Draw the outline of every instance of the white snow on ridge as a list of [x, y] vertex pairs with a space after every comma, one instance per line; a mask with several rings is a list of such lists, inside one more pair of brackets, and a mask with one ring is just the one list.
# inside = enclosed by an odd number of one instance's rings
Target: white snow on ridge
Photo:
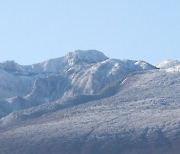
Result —
[[23, 153], [30, 154], [34, 153], [73, 154], [115, 154], [119, 153], [124, 154], [179, 154], [180, 148], [180, 101], [180, 75], [178, 71], [180, 64], [178, 61], [167, 61], [163, 62], [156, 67], [143, 61], [109, 59], [103, 53], [93, 50], [86, 51], [78, 50], [63, 57], [28, 66], [22, 66], [12, 61], [8, 61], [4, 63], [0, 63], [0, 99], [0, 117], [0, 153]]
[[100, 62], [105, 60], [109, 58], [104, 55], [104, 54], [96, 50], [77, 50], [73, 52], [70, 52], [66, 55], [62, 57], [48, 60], [43, 62], [31, 65], [25, 65], [27, 66], [20, 65], [13, 61], [9, 61], [1, 62], [0, 65], [0, 69], [11, 72], [15, 71], [19, 71], [20, 72], [24, 75], [24, 74], [33, 73], [39, 74], [40, 73], [58, 73], [67, 67], [69, 67], [75, 65], [86, 65]]
[[176, 60], [166, 60], [156, 65], [156, 67], [163, 69], [166, 69], [174, 67], [178, 65], [180, 65], [180, 61]]
[[176, 60], [167, 60], [165, 61], [164, 61], [157, 65], [155, 66], [158, 68], [166, 70], [168, 72], [172, 72], [176, 71], [179, 72], [180, 70], [180, 61]]
[[[36, 104], [35, 102], [41, 103], [46, 102], [53, 101], [58, 98], [63, 97], [71, 97], [77, 95], [83, 95], [96, 94], [108, 85], [123, 79], [127, 75], [133, 72], [147, 70], [156, 69], [155, 67], [143, 61], [122, 60], [114, 59], [110, 59], [100, 52], [95, 50], [77, 50], [77, 51], [69, 53], [65, 56], [60, 58], [52, 59], [41, 63], [25, 66], [18, 65], [14, 62], [7, 62], [1, 65], [6, 66], [1, 68], [3, 72], [12, 78], [9, 78], [4, 75], [6, 79], [1, 83], [5, 86], [2, 86], [3, 89], [10, 89], [8, 90], [3, 90], [6, 94], [3, 98], [9, 97], [22, 96], [24, 95], [25, 99], [32, 100]], [[17, 88], [13, 88], [15, 78], [19, 83], [20, 85], [16, 85]], [[23, 92], [19, 91], [18, 93], [19, 86], [23, 89], [28, 89]], [[7, 68], [12, 71], [7, 71], [2, 68]], [[10, 92], [12, 88], [17, 92]], [[24, 80], [29, 82], [23, 82]], [[7, 84], [9, 82], [12, 84]]]
[[71, 66], [75, 65], [76, 64], [88, 64], [101, 62], [109, 58], [107, 57], [102, 53], [98, 51], [94, 50], [76, 50], [75, 52], [71, 52], [69, 53], [65, 56], [68, 64]]
[[51, 73], [59, 73], [66, 68], [71, 67], [75, 65], [87, 65], [103, 61], [107, 59], [108, 59], [104, 54], [98, 51], [94, 50], [77, 50], [74, 52], [70, 52], [66, 55], [63, 57], [48, 60], [41, 63], [39, 63], [27, 66], [32, 72], [39, 73], [44, 73], [42, 72]]

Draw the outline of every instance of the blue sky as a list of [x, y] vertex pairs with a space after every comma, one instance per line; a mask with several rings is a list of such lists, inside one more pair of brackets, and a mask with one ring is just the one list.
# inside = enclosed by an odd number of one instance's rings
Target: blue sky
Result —
[[167, 59], [175, 59], [180, 60], [180, 0], [28, 0], [0, 0], [0, 61], [15, 59], [14, 60], [21, 64], [30, 64], [42, 61], [51, 58], [59, 57], [77, 49], [95, 49], [103, 52], [108, 56], [112, 58], [125, 59], [135, 59], [144, 60], [154, 64]]

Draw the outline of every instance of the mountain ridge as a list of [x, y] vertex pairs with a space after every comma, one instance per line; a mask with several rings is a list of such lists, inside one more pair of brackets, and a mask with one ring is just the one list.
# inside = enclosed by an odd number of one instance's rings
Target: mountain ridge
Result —
[[[122, 60], [114, 59], [110, 59], [100, 52], [95, 50], [89, 50], [85, 51], [77, 50], [78, 51], [68, 53], [66, 56], [55, 59], [52, 59], [41, 63], [25, 66], [19, 65], [13, 61], [8, 61], [0, 65], [5, 67], [0, 67], [9, 73], [12, 73], [12, 77], [18, 79], [19, 84], [23, 85], [20, 77], [27, 78], [23, 75], [30, 72], [35, 75], [27, 76], [30, 86], [29, 91], [26, 92], [26, 95], [15, 95], [10, 97], [14, 97], [18, 96], [22, 98], [19, 105], [16, 101], [14, 103], [7, 103], [5, 104], [3, 100], [0, 102], [2, 105], [1, 110], [5, 110], [2, 108], [9, 108], [8, 114], [12, 111], [21, 110], [21, 105], [23, 109], [49, 102], [55, 101], [64, 97], [72, 97], [72, 96], [97, 94], [108, 85], [112, 83], [117, 80], [121, 80], [127, 75], [137, 71], [156, 69], [156, 67], [149, 64], [143, 61]], [[21, 76], [13, 73], [18, 71], [19, 72], [23, 72]], [[26, 81], [22, 87], [22, 91], [23, 89], [28, 86]], [[23, 106], [23, 99], [25, 104]], [[16, 87], [19, 88], [18, 84]], [[12, 107], [13, 105], [17, 107]], [[9, 94], [9, 91], [6, 92]]]
[[[79, 50], [63, 57], [33, 65], [27, 67], [22, 67], [22, 71], [12, 71], [14, 67], [10, 61], [9, 67], [6, 71], [0, 67], [0, 85], [1, 98], [0, 103], [0, 153], [8, 153], [12, 154], [21, 153], [32, 154], [30, 153], [79, 154], [116, 154], [120, 153], [125, 154], [179, 154], [180, 134], [180, 89], [179, 61], [167, 61], [155, 66], [143, 61], [126, 60], [110, 59], [103, 54], [96, 51], [83, 51], [82, 54]], [[95, 52], [91, 58], [87, 59], [91, 52]], [[84, 54], [90, 52], [85, 56]]]

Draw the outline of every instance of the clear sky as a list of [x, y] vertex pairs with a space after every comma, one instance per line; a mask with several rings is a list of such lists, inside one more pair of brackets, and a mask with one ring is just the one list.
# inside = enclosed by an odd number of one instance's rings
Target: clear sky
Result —
[[133, 59], [144, 60], [154, 64], [167, 59], [175, 59], [180, 60], [180, 0], [0, 0], [0, 61], [9, 60], [14, 60], [21, 64], [30, 64], [53, 58], [62, 56], [69, 52], [79, 49], [95, 49], [103, 52], [111, 58], [126, 59]]

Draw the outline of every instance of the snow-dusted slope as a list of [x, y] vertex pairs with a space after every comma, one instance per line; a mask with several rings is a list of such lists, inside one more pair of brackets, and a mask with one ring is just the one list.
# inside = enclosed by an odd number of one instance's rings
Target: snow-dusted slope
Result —
[[159, 68], [164, 69], [169, 72], [173, 72], [176, 71], [180, 72], [180, 61], [176, 60], [168, 60], [164, 61], [156, 66]]
[[8, 72], [0, 69], [0, 99], [4, 99], [9, 97], [22, 96], [26, 95], [32, 90], [33, 82], [35, 81], [35, 77], [31, 76], [16, 75], [12, 74], [15, 72]]
[[[167, 61], [160, 64], [155, 67], [143, 61], [121, 60], [108, 58], [102, 53], [94, 50], [86, 51], [80, 51], [78, 50], [60, 58], [50, 60], [37, 64], [26, 66], [19, 65], [14, 62], [7, 62], [0, 64], [1, 78], [7, 79], [4, 83], [4, 87], [10, 86], [10, 88], [4, 88], [1, 98], [5, 98], [0, 101], [0, 153], [12, 154], [21, 153], [32, 154], [30, 153], [78, 154], [152, 154], [179, 154], [180, 148], [180, 75], [177, 69], [179, 66], [179, 61]], [[18, 92], [19, 86], [15, 85], [13, 90], [13, 84], [17, 79], [22, 87]], [[7, 92], [11, 92], [8, 96], [15, 96], [11, 98], [6, 98]], [[28, 89], [23, 90], [27, 85]]]
[[[83, 51], [77, 50], [77, 51], [69, 53], [65, 56], [60, 58], [50, 60], [37, 64], [29, 66], [23, 66], [19, 65], [14, 62], [10, 65], [8, 61], [2, 65], [4, 65], [10, 69], [6, 69], [2, 66], [2, 70], [8, 75], [12, 77], [12, 79], [6, 78], [5, 82], [1, 82], [6, 86], [10, 86], [9, 90], [1, 90], [7, 93], [9, 97], [13, 97], [18, 96], [24, 97], [26, 104], [29, 104], [24, 106], [29, 107], [36, 106], [41, 104], [50, 102], [55, 101], [62, 98], [67, 98], [75, 96], [84, 95], [96, 94], [100, 93], [103, 89], [117, 81], [123, 80], [126, 76], [132, 73], [141, 71], [150, 70], [156, 69], [157, 68], [143, 61], [120, 60], [114, 59], [109, 59], [102, 53], [98, 51], [94, 50]], [[15, 110], [13, 106], [16, 103], [8, 103], [8, 107], [3, 105], [1, 109], [6, 111], [1, 116], [11, 112], [17, 111], [22, 109], [20, 107]], [[19, 85], [13, 84], [15, 83], [14, 78], [19, 81]], [[13, 74], [18, 71], [20, 74]], [[4, 104], [3, 99], [0, 104]], [[16, 90], [18, 89], [22, 90], [23, 92]], [[6, 83], [11, 82], [11, 85]], [[12, 89], [13, 85], [16, 88]], [[10, 72], [6, 70], [11, 70]]]
[[178, 65], [180, 65], [180, 61], [176, 60], [168, 60], [164, 61], [160, 63], [157, 65], [156, 64], [157, 67], [162, 69], [166, 69], [170, 68], [175, 67]]
[[25, 66], [20, 65], [13, 61], [9, 61], [1, 62], [0, 65], [0, 98], [14, 97], [18, 95], [22, 96], [30, 92], [32, 89], [33, 84], [36, 79], [40, 77], [45, 77], [51, 74], [58, 74], [65, 69], [72, 66], [77, 65], [87, 65], [103, 61], [107, 59], [108, 59], [104, 54], [98, 51], [94, 50], [83, 51], [77, 50], [77, 51], [69, 53], [65, 56], [60, 58], [48, 60], [41, 63]]
[[[112, 95], [108, 96], [102, 93], [95, 96], [82, 96], [70, 99], [60, 100], [56, 102], [46, 104], [26, 110], [11, 114], [0, 121], [3, 130], [0, 134], [0, 146], [1, 152], [10, 153], [12, 152], [17, 153], [35, 153], [39, 152], [44, 153], [50, 153], [89, 154], [93, 153], [98, 154], [114, 154], [118, 153], [127, 154], [178, 154], [180, 149], [179, 145], [180, 143], [180, 90], [180, 76], [178, 72], [168, 73], [163, 70], [151, 70], [153, 71], [137, 72], [127, 77], [122, 81], [109, 88], [104, 92], [112, 93]], [[5, 129], [9, 126], [8, 130]], [[76, 105], [80, 103], [82, 105]]]
[[26, 66], [23, 66], [18, 64], [13, 61], [9, 61], [1, 62], [0, 65], [0, 99], [10, 97], [20, 96], [24, 96], [31, 92], [33, 87], [33, 84], [40, 78], [45, 78], [50, 75], [55, 74], [60, 74], [60, 72], [70, 67], [82, 65], [85, 66], [85, 65], [89, 65], [103, 61], [107, 59], [108, 59], [104, 54], [100, 52], [95, 50], [91, 50], [83, 51], [77, 50], [77, 51], [69, 53], [66, 56], [58, 58], [45, 61], [44, 62]]
[[124, 61], [112, 59], [107, 59], [107, 60], [93, 64], [89, 65], [85, 65], [69, 67], [63, 71], [61, 75], [57, 76], [49, 76], [45, 78], [39, 78], [35, 83], [33, 90], [26, 98], [32, 102], [42, 103], [47, 102], [54, 101], [63, 97], [70, 97], [80, 95], [98, 94], [102, 89], [111, 84], [119, 80], [121, 80], [126, 76], [134, 72], [139, 71], [155, 69], [155, 67], [149, 64], [142, 61], [132, 61], [128, 60]]

